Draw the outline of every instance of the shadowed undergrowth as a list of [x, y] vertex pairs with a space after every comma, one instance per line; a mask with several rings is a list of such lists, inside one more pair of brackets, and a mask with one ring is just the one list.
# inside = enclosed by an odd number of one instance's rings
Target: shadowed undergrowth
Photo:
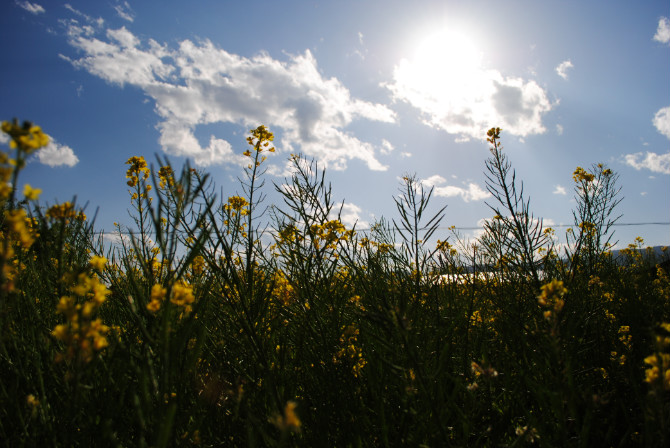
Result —
[[263, 125], [249, 132], [246, 168], [238, 192], [218, 198], [209, 176], [185, 166], [178, 171], [160, 157], [154, 170], [140, 156], [127, 160], [126, 174], [134, 231], [117, 226], [116, 243], [110, 246], [79, 207], [69, 202], [45, 207], [36, 202], [40, 191], [27, 186], [19, 199], [17, 178], [28, 157], [49, 141], [37, 125], [4, 122], [1, 129], [10, 136], [10, 153], [1, 153], [0, 326], [0, 439], [5, 446], [527, 446], [666, 446], [670, 419], [670, 279], [659, 258], [638, 239], [615, 258], [610, 251], [619, 193], [616, 174], [601, 164], [574, 171], [576, 209], [566, 245], [557, 246], [554, 231], [533, 216], [530, 201], [500, 144], [500, 128], [492, 128], [487, 135], [491, 153], [485, 167], [492, 216], [479, 240], [468, 242], [455, 233], [447, 240], [434, 242], [433, 234], [445, 218], [445, 208], [429, 214], [431, 195], [413, 175], [405, 175], [396, 196], [397, 217], [377, 221], [368, 233], [344, 227], [323, 170], [314, 162], [293, 154], [291, 175], [275, 187], [282, 201], [266, 206], [265, 157], [272, 148], [273, 135]]

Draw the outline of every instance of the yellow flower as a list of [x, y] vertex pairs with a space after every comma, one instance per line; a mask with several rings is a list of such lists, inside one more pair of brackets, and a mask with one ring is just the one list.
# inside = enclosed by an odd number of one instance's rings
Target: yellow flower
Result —
[[28, 184], [26, 184], [23, 191], [24, 195], [27, 200], [37, 200], [42, 191], [41, 189], [37, 188], [33, 188]]
[[247, 207], [249, 204], [245, 198], [240, 196], [232, 196], [228, 198], [228, 203], [223, 208], [227, 211], [231, 211], [238, 212], [243, 216], [248, 214], [248, 209]]
[[20, 126], [17, 120], [15, 120], [11, 123], [6, 121], [3, 122], [1, 127], [2, 131], [9, 135], [12, 139], [9, 144], [12, 149], [18, 148], [19, 150], [28, 154], [32, 153], [33, 151], [45, 146], [49, 143], [49, 137], [43, 133], [40, 127], [26, 121]]
[[158, 284], [152, 285], [151, 296], [151, 301], [147, 305], [147, 309], [151, 312], [155, 313], [159, 310], [167, 292], [166, 288], [165, 288]]
[[296, 403], [292, 401], [288, 401], [285, 407], [284, 412], [284, 419], [285, 425], [291, 429], [297, 430], [301, 427], [301, 422], [299, 418], [295, 412], [295, 408], [298, 407]]
[[32, 407], [36, 407], [39, 406], [40, 402], [39, 401], [33, 394], [29, 394], [26, 398], [26, 401], [28, 405]]
[[89, 262], [90, 266], [95, 269], [101, 271], [103, 270], [107, 261], [106, 257], [94, 255]]
[[172, 186], [174, 183], [174, 174], [172, 168], [169, 166], [164, 166], [159, 169], [158, 175], [160, 180], [159, 187], [162, 189], [166, 187], [166, 185]]
[[543, 312], [545, 319], [550, 320], [553, 316], [561, 311], [564, 306], [563, 296], [568, 292], [564, 286], [562, 281], [554, 279], [552, 281], [546, 284], [541, 287], [541, 294], [537, 297], [539, 305], [550, 309]]
[[577, 167], [573, 174], [573, 180], [578, 183], [583, 182], [592, 182], [595, 178], [594, 174], [589, 173], [581, 167]]
[[187, 313], [191, 310], [191, 305], [195, 300], [193, 293], [192, 287], [181, 280], [173, 285], [171, 297], [170, 302], [180, 307], [184, 307]]
[[51, 334], [58, 340], [63, 341], [65, 341], [68, 335], [68, 330], [66, 325], [62, 324], [58, 324], [54, 329]]
[[301, 422], [295, 411], [297, 404], [293, 401], [288, 401], [285, 406], [283, 416], [277, 415], [272, 419], [270, 420], [276, 427], [282, 431], [289, 431], [300, 432]]

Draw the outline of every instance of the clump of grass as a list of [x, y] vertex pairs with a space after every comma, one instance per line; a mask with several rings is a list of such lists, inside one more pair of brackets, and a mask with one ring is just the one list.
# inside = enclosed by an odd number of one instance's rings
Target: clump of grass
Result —
[[448, 240], [432, 242], [436, 229], [446, 217], [445, 206], [430, 214], [432, 195], [410, 174], [404, 176], [396, 201], [397, 217], [377, 221], [368, 234], [344, 226], [324, 170], [314, 161], [291, 155], [292, 171], [284, 183], [274, 185], [282, 201], [266, 206], [265, 158], [274, 151], [272, 133], [262, 125], [250, 132], [244, 154], [249, 160], [238, 191], [218, 194], [208, 176], [185, 165], [180, 171], [159, 157], [155, 169], [139, 156], [127, 160], [126, 172], [132, 227], [117, 227], [116, 244], [110, 246], [74, 201], [46, 206], [38, 202], [39, 190], [28, 186], [20, 200], [16, 182], [28, 156], [48, 142], [39, 126], [3, 122], [13, 153], [1, 153], [0, 356], [0, 437], [7, 446], [39, 445], [60, 446], [398, 446], [519, 446], [666, 445], [670, 401], [668, 325], [670, 321], [670, 277], [657, 258], [637, 239], [616, 260], [610, 252], [619, 194], [616, 175], [602, 165], [575, 170], [575, 225], [563, 254], [557, 252], [554, 232], [533, 216], [529, 200], [501, 146], [501, 129], [488, 131], [491, 154], [485, 165], [492, 215], [481, 238], [469, 242], [455, 232]]

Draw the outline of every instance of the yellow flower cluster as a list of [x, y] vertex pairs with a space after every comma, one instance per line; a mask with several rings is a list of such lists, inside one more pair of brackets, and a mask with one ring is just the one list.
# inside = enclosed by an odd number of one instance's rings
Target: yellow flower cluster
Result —
[[538, 297], [538, 301], [539, 305], [547, 309], [544, 313], [545, 319], [550, 320], [563, 309], [564, 305], [563, 297], [568, 291], [564, 286], [562, 281], [554, 279], [552, 281], [546, 284], [541, 287], [541, 293]]
[[318, 249], [320, 246], [319, 240], [325, 242], [325, 247], [334, 250], [339, 241], [345, 241], [352, 237], [354, 233], [352, 230], [347, 231], [344, 225], [338, 220], [331, 220], [320, 225], [316, 224], [309, 227], [314, 237], [313, 243]]
[[32, 187], [28, 184], [27, 183], [24, 187], [23, 193], [26, 200], [32, 201], [33, 200], [37, 200], [42, 191], [41, 189]]
[[437, 251], [444, 254], [444, 255], [455, 256], [459, 253], [457, 251], [449, 242], [445, 241], [438, 240], [436, 246], [436, 251]]
[[388, 253], [393, 249], [393, 245], [385, 243], [381, 243], [373, 240], [368, 239], [367, 237], [364, 237], [360, 240], [359, 245], [364, 248], [374, 250], [376, 249], [377, 253], [381, 254]]
[[296, 241], [301, 241], [302, 237], [297, 227], [293, 224], [289, 224], [278, 231], [278, 244], [292, 243]]
[[338, 364], [344, 360], [346, 360], [353, 364], [352, 367], [352, 372], [355, 377], [359, 377], [361, 370], [367, 363], [363, 356], [361, 348], [356, 345], [358, 341], [359, 330], [354, 324], [342, 327], [343, 332], [340, 338], [340, 349], [338, 350], [333, 358], [333, 363]]
[[276, 415], [269, 421], [274, 424], [277, 428], [283, 432], [288, 431], [300, 432], [301, 422], [298, 416], [295, 411], [297, 403], [293, 401], [288, 401], [285, 406], [283, 413], [283, 415]]
[[205, 271], [206, 263], [204, 257], [200, 255], [197, 255], [193, 260], [191, 264], [192, 271], [194, 275], [200, 275], [204, 273]]
[[587, 182], [587, 183], [592, 182], [595, 178], [594, 174], [589, 173], [584, 169], [581, 167], [577, 167], [573, 174], [573, 179], [576, 183]]
[[581, 223], [580, 222], [579, 227], [582, 231], [583, 232], [588, 235], [595, 235], [596, 231], [595, 225], [593, 223], [586, 221], [585, 221]]
[[502, 129], [498, 127], [494, 128], [491, 128], [491, 129], [487, 131], [487, 140], [489, 143], [493, 143], [497, 140], [500, 139], [500, 134], [502, 131]]
[[[85, 272], [75, 276], [67, 273], [64, 277], [64, 282], [73, 284], [69, 288], [71, 295], [62, 296], [56, 308], [57, 312], [65, 317], [66, 323], [57, 325], [51, 333], [54, 338], [65, 344], [65, 352], [57, 354], [56, 361], [76, 359], [81, 362], [87, 363], [92, 360], [94, 354], [109, 345], [106, 336], [109, 332], [109, 327], [103, 324], [102, 319], [93, 317], [106, 300], [110, 292], [95, 274], [89, 274]], [[98, 269], [104, 268], [105, 257], [94, 257], [91, 261], [91, 268]]]
[[224, 210], [227, 211], [234, 213], [232, 214], [238, 213], [242, 216], [248, 215], [248, 208], [249, 204], [247, 200], [243, 197], [239, 196], [232, 196], [228, 198], [228, 203], [223, 206]]
[[84, 221], [87, 219], [85, 214], [81, 211], [76, 211], [73, 204], [68, 201], [61, 204], [57, 204], [50, 207], [46, 212], [46, 216], [51, 219], [61, 221], [65, 224], [69, 223], [70, 219], [75, 219], [79, 221]]
[[15, 167], [15, 160], [10, 158], [7, 153], [0, 151], [0, 201], [4, 202], [4, 201], [8, 200], [10, 196], [13, 189], [11, 182]]
[[[257, 128], [250, 130], [250, 135], [247, 139], [248, 144], [254, 148], [255, 154], [252, 156], [251, 150], [247, 150], [242, 154], [247, 157], [253, 158], [256, 167], [266, 160], [265, 156], [259, 156], [259, 154], [265, 151], [270, 152], [275, 152], [275, 148], [270, 146], [270, 142], [274, 141], [274, 134], [267, 129], [263, 124]], [[247, 168], [253, 168], [252, 163]]]
[[[159, 169], [158, 173], [159, 179], [159, 187], [162, 189], [166, 188], [166, 186], [172, 187], [175, 183], [173, 169], [169, 166], [164, 166]], [[146, 162], [145, 165], [146, 167]]]
[[[195, 301], [192, 287], [183, 280], [180, 280], [173, 284], [170, 295], [170, 303], [171, 303], [181, 308], [184, 315], [190, 314], [192, 310], [192, 305]], [[146, 307], [150, 312], [155, 313], [159, 311], [167, 295], [167, 289], [158, 284], [154, 284], [151, 291], [150, 301]]]
[[170, 300], [173, 304], [183, 308], [185, 314], [189, 314], [192, 310], [192, 305], [195, 300], [193, 293], [192, 287], [183, 281], [179, 281], [173, 285], [172, 290], [171, 298]]
[[147, 308], [150, 312], [155, 313], [159, 311], [164, 300], [167, 292], [166, 288], [158, 284], [154, 284], [152, 288], [150, 296], [150, 301], [147, 305]]
[[5, 210], [4, 215], [9, 232], [13, 235], [13, 240], [19, 242], [23, 248], [27, 248], [31, 246], [38, 234], [35, 228], [35, 223], [34, 219], [27, 216], [25, 209], [15, 209], [11, 210]]
[[670, 353], [668, 353], [670, 346], [670, 323], [662, 323], [659, 330], [660, 334], [656, 335], [657, 352], [645, 358], [644, 363], [649, 366], [645, 372], [645, 381], [651, 385], [666, 391], [670, 391]]
[[12, 149], [18, 149], [24, 153], [29, 154], [36, 150], [45, 146], [49, 143], [49, 137], [43, 133], [40, 127], [26, 121], [21, 127], [16, 119], [12, 122], [4, 121], [1, 126], [2, 131], [10, 136], [11, 140], [9, 144]]
[[275, 272], [273, 280], [273, 287], [271, 293], [274, 300], [280, 303], [285, 306], [289, 306], [291, 304], [295, 301], [295, 296], [294, 289], [285, 275], [281, 269]]
[[147, 180], [150, 174], [150, 171], [144, 158], [135, 156], [128, 159], [126, 163], [128, 165], [130, 165], [126, 173], [126, 178], [128, 178], [127, 185], [134, 188], [140, 180]]

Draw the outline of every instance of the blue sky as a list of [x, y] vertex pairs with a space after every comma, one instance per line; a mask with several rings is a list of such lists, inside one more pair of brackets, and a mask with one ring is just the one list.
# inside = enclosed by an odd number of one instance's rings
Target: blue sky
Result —
[[[153, 164], [157, 153], [180, 165], [185, 159], [208, 172], [226, 197], [240, 191], [236, 178], [242, 174], [247, 131], [263, 123], [275, 133], [277, 152], [268, 159], [268, 202], [273, 202], [272, 182], [282, 183], [290, 153], [301, 153], [325, 165], [336, 201], [344, 201], [343, 222], [365, 228], [381, 217], [396, 218], [394, 200], [402, 175], [413, 174], [434, 188], [434, 208], [447, 205], [444, 225], [460, 227], [464, 236], [475, 236], [482, 220], [491, 217], [483, 172], [488, 150], [484, 132], [493, 125], [503, 128], [503, 146], [530, 197], [532, 211], [563, 236], [575, 206], [572, 174], [576, 167], [604, 163], [620, 175], [622, 223], [667, 223], [616, 227], [616, 238], [623, 247], [639, 235], [650, 245], [670, 244], [670, 85], [670, 4], [666, 1], [468, 1], [273, 1], [257, 2], [207, 1], [7, 1], [0, 19], [0, 36], [5, 43], [0, 73], [0, 119], [31, 119], [53, 138], [54, 144], [34, 157], [19, 181], [41, 189], [43, 205], [77, 198], [91, 216], [98, 207], [97, 229], [113, 230], [112, 222], [131, 224], [124, 163], [130, 156], [141, 155]], [[450, 235], [446, 228], [437, 238]]]

